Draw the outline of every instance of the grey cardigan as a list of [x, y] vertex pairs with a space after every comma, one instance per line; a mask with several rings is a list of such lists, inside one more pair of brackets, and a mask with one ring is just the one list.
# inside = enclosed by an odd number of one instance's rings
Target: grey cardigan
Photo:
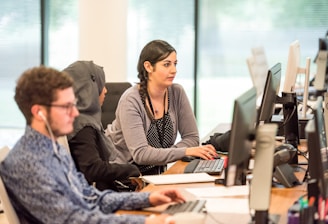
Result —
[[[199, 135], [195, 117], [194, 116], [190, 103], [182, 86], [178, 84], [174, 84], [168, 88], [169, 90], [170, 103], [168, 111], [172, 121], [174, 130], [172, 143], [170, 148], [155, 148], [149, 145], [147, 141], [146, 134], [151, 123], [151, 119], [147, 115], [146, 111], [140, 97], [137, 85], [129, 88], [121, 97], [116, 112], [116, 117], [111, 126], [107, 131], [118, 151], [118, 155], [114, 162], [123, 163], [130, 163], [135, 162], [140, 165], [163, 165], [180, 159], [185, 155], [185, 151], [187, 147], [199, 146]], [[178, 135], [178, 131], [181, 138], [180, 142], [175, 143]]]

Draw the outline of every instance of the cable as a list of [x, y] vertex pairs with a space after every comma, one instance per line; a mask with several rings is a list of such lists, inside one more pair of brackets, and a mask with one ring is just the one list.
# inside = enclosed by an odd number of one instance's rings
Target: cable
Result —
[[[73, 191], [86, 200], [88, 200], [92, 201], [97, 199], [98, 197], [97, 195], [89, 196], [87, 196], [81, 193], [78, 188], [74, 185], [72, 175], [73, 169], [73, 165], [72, 161], [70, 161], [69, 168], [69, 170], [66, 176], [69, 183], [72, 188]], [[51, 138], [53, 149], [53, 150], [55, 154], [61, 163], [61, 160], [57, 146], [55, 140], [55, 138], [52, 131], [49, 123], [40, 110], [38, 113], [41, 118], [42, 118], [46, 125], [47, 130]]]

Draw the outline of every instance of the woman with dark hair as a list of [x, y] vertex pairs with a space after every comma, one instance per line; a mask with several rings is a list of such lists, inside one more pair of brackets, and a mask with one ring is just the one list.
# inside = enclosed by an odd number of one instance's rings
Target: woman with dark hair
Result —
[[[137, 68], [140, 82], [126, 91], [121, 97], [116, 112], [116, 118], [112, 123], [111, 127], [108, 131], [109, 135], [112, 139], [118, 151], [116, 162], [138, 164], [140, 171], [144, 174], [159, 174], [164, 170], [167, 163], [173, 162], [187, 156], [191, 156], [200, 157], [207, 160], [215, 158], [218, 156], [213, 146], [209, 145], [199, 146], [199, 135], [194, 115], [186, 94], [182, 86], [178, 84], [172, 84], [176, 75], [177, 56], [176, 51], [170, 44], [162, 40], [155, 40], [148, 43], [141, 52]], [[181, 140], [176, 142], [178, 134], [181, 136]]]

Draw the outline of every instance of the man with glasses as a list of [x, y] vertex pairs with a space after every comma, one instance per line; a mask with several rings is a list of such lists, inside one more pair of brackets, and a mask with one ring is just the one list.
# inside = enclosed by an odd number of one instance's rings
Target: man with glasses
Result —
[[169, 189], [155, 192], [144, 192], [120, 193], [110, 190], [100, 191], [88, 184], [83, 175], [76, 170], [73, 160], [63, 147], [57, 143], [57, 138], [72, 132], [74, 119], [79, 115], [76, 105], [76, 101], [73, 89], [73, 81], [67, 73], [42, 66], [26, 70], [19, 79], [17, 83], [15, 97], [16, 102], [26, 119], [26, 128], [25, 132], [5, 159], [0, 165], [0, 172], [12, 203], [19, 217], [21, 223], [145, 223], [164, 223], [168, 215], [149, 216], [149, 217], [134, 215], [117, 215], [112, 213], [120, 209], [124, 210], [139, 209], [146, 207], [158, 205], [173, 201], [180, 202], [185, 200], [178, 191]]

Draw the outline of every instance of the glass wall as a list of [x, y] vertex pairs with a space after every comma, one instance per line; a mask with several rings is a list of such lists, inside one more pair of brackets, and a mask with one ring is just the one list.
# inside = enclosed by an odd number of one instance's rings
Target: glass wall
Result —
[[[282, 83], [285, 73], [289, 44], [298, 38], [301, 48], [301, 66], [305, 66], [306, 57], [315, 58], [318, 46], [318, 38], [324, 35], [327, 29], [325, 22], [328, 9], [328, 2], [321, 0], [308, 1], [304, 0], [293, 2], [286, 0], [271, 1], [267, 0], [259, 2], [255, 0], [248, 1], [238, 0], [232, 2], [225, 0], [199, 0], [198, 17], [197, 21], [198, 27], [198, 58], [196, 75], [197, 79], [197, 107], [195, 111], [201, 136], [204, 136], [219, 123], [231, 123], [233, 100], [245, 91], [253, 86], [246, 62], [246, 58], [251, 54], [251, 48], [260, 46], [264, 48], [268, 62], [269, 68], [278, 62], [282, 63]], [[177, 49], [179, 62], [176, 82], [183, 84], [192, 103], [195, 89], [193, 76], [194, 60], [194, 37], [195, 33], [194, 18], [195, 1], [169, 1], [163, 2], [129, 0], [128, 22], [128, 79], [136, 81], [136, 64], [141, 47], [147, 42], [152, 39], [158, 38], [167, 40]], [[311, 67], [311, 77], [315, 73], [316, 67], [312, 62]], [[302, 82], [302, 76], [300, 76], [298, 82]]]
[[181, 0], [177, 1], [173, 0], [161, 1], [145, 0], [141, 1], [135, 0], [129, 0], [128, 17], [128, 22], [127, 26], [128, 34], [127, 42], [128, 46], [128, 81], [133, 83], [139, 81], [137, 77], [137, 64], [140, 52], [145, 45], [152, 40], [157, 39], [163, 39], [172, 45], [177, 51], [178, 66], [177, 67], [177, 75], [175, 81], [183, 85], [189, 97], [191, 103], [193, 102], [194, 86], [194, 44], [195, 40], [194, 17], [194, 2], [189, 0]]
[[[305, 67], [306, 57], [314, 58], [318, 49], [318, 38], [323, 37], [327, 30], [326, 16], [328, 12], [328, 2], [321, 0], [308, 1], [302, 0], [296, 2], [285, 0], [269, 1], [271, 0], [259, 1], [253, 0], [249, 1], [237, 0], [232, 2], [223, 0], [200, 0], [199, 17], [199, 41], [198, 81], [197, 110], [197, 118], [201, 133], [205, 133], [219, 123], [231, 122], [234, 99], [252, 86], [252, 82], [245, 59], [251, 54], [251, 48], [260, 46], [264, 48], [269, 68], [279, 61], [282, 65], [282, 83], [284, 78], [287, 61], [289, 44], [298, 39], [300, 43], [301, 53], [301, 66]], [[315, 64], [311, 62], [311, 77], [315, 72], [316, 68]]]
[[[0, 117], [0, 146], [6, 145], [12, 147], [24, 130], [25, 124], [25, 120], [15, 103], [14, 96], [15, 87], [17, 78], [28, 68], [41, 65], [41, 1], [29, 0], [19, 0], [15, 1], [9, 0], [2, 0], [0, 4], [0, 66], [1, 70], [0, 77], [0, 100], [1, 104]], [[76, 0], [43, 0], [46, 6], [45, 11], [47, 20], [43, 22], [46, 26], [46, 56], [45, 60], [46, 64], [59, 69], [63, 68], [73, 61], [77, 59], [78, 52], [77, 48], [78, 44], [77, 37], [77, 13], [78, 9]]]
[[[253, 85], [252, 83], [245, 59], [251, 54], [251, 48], [260, 46], [264, 47], [269, 66], [273, 66], [276, 62], [281, 62], [284, 76], [287, 60], [289, 44], [298, 38], [301, 48], [301, 65], [305, 65], [305, 57], [315, 58], [318, 48], [318, 38], [324, 36], [327, 31], [326, 16], [328, 12], [328, 2], [324, 0], [300, 0], [296, 2], [285, 0], [244, 1], [240, 0], [233, 1], [221, 0], [198, 0], [197, 35], [195, 29], [195, 0], [170, 0], [161, 2], [150, 0], [128, 0], [127, 38], [127, 61], [128, 81], [133, 83], [138, 81], [136, 67], [139, 54], [145, 44], [154, 39], [164, 39], [176, 48], [178, 55], [178, 72], [175, 82], [182, 84], [186, 90], [191, 103], [193, 104], [195, 91], [197, 86], [196, 99], [198, 103], [192, 106], [197, 115], [197, 120], [201, 136], [206, 134], [219, 123], [227, 123], [231, 122], [233, 100]], [[11, 146], [17, 138], [16, 132], [22, 133], [25, 122], [13, 99], [16, 79], [26, 68], [41, 64], [41, 1], [25, 0], [2, 0], [0, 4], [0, 65], [2, 69], [0, 76], [0, 128], [1, 144]], [[46, 33], [45, 38], [45, 63], [58, 69], [62, 69], [78, 58], [78, 0], [43, 0], [46, 6], [44, 9]], [[197, 36], [198, 52], [197, 71], [195, 71], [195, 36]], [[315, 74], [316, 66], [312, 61], [311, 66], [311, 77]], [[196, 86], [194, 86], [194, 75], [198, 76]]]
[[40, 54], [41, 50], [40, 41], [40, 6], [39, 1], [29, 0], [22, 0], [16, 1], [6, 0], [2, 0], [0, 4], [0, 66], [1, 70], [0, 77], [0, 100], [1, 104], [0, 117], [0, 127], [1, 145], [10, 144], [15, 141], [17, 137], [17, 133], [20, 133], [25, 124], [25, 121], [18, 109], [13, 98], [14, 94], [15, 83], [18, 76], [28, 67], [40, 64]]

